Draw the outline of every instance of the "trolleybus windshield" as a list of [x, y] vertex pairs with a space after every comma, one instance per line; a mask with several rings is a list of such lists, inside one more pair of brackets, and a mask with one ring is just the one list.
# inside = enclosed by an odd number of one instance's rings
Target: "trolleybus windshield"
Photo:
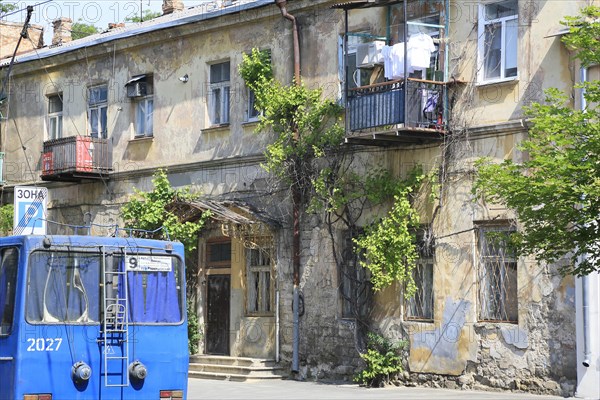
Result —
[[128, 317], [129, 323], [150, 324], [177, 324], [183, 321], [182, 265], [180, 259], [174, 256], [132, 255], [110, 255], [102, 262], [103, 254], [71, 251], [36, 251], [31, 254], [29, 261], [26, 309], [27, 322], [35, 323], [99, 324], [102, 320], [103, 300], [105, 295], [108, 303], [110, 298], [127, 299]]

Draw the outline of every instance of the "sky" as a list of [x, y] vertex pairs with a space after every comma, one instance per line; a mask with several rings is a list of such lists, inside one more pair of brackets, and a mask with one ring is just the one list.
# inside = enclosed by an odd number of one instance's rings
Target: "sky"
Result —
[[[52, 21], [60, 17], [69, 17], [75, 22], [82, 22], [96, 26], [102, 29], [107, 29], [110, 22], [123, 22], [125, 18], [140, 15], [140, 9], [162, 12], [162, 0], [126, 0], [122, 1], [110, 0], [83, 1], [73, 0], [53, 0], [46, 2], [48, 0], [0, 0], [4, 3], [14, 4], [23, 11], [15, 13], [7, 17], [7, 20], [14, 22], [23, 22], [26, 15], [25, 11], [28, 5], [35, 5], [31, 23], [43, 26], [44, 32], [45, 44], [50, 44], [52, 35]], [[183, 0], [184, 6], [189, 7], [204, 3], [210, 0]]]

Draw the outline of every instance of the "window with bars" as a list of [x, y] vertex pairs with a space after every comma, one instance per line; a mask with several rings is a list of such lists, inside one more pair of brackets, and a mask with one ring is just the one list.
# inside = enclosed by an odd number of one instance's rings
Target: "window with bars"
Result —
[[209, 113], [211, 125], [220, 125], [229, 123], [230, 111], [230, 61], [219, 63], [210, 65], [209, 98]]
[[356, 252], [353, 239], [358, 237], [362, 232], [362, 230], [354, 231], [348, 230], [343, 233], [342, 252], [342, 263], [340, 273], [339, 291], [341, 299], [341, 306], [342, 318], [361, 318], [367, 315], [369, 307], [371, 287], [367, 270], [361, 266], [360, 261], [364, 259], [364, 255]]
[[272, 260], [271, 256], [272, 250], [268, 249], [247, 249], [247, 313], [251, 315], [263, 315], [272, 313], [272, 284], [271, 280]]
[[506, 0], [504, 1], [479, 5], [478, 43], [479, 51], [479, 82], [485, 82], [513, 78], [517, 76], [518, 18], [518, 0]]
[[412, 271], [412, 275], [416, 288], [414, 296], [407, 300], [405, 306], [405, 316], [407, 320], [424, 320], [429, 321], [433, 320], [433, 301], [434, 297], [433, 284], [434, 256], [435, 246], [433, 240], [424, 233], [427, 231], [421, 231], [417, 236], [417, 243], [419, 255], [415, 266]]
[[48, 97], [48, 137], [50, 140], [55, 139], [62, 138], [63, 134], [62, 132], [63, 118], [63, 105], [62, 92]]
[[476, 229], [479, 258], [478, 271], [479, 291], [479, 321], [505, 322], [517, 322], [518, 318], [517, 256], [513, 246], [511, 246], [511, 236], [515, 231], [508, 225], [502, 226], [480, 226]]
[[107, 139], [107, 124], [108, 94], [108, 89], [107, 84], [88, 88], [88, 111], [89, 131], [90, 137]]

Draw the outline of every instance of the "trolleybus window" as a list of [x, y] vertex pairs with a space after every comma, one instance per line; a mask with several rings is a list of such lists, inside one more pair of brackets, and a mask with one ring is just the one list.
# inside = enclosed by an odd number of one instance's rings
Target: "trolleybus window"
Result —
[[17, 271], [18, 267], [18, 252], [16, 248], [5, 248], [0, 251], [0, 335], [6, 335], [10, 334], [13, 321], [15, 301]]
[[[128, 255], [107, 256], [103, 271], [102, 255], [89, 253], [37, 251], [32, 254], [30, 261], [27, 302], [27, 320], [32, 323], [99, 323], [101, 319], [102, 297], [124, 299], [126, 290], [129, 323], [182, 323], [182, 265], [178, 258], [170, 256]], [[106, 286], [102, 288], [102, 281]]]

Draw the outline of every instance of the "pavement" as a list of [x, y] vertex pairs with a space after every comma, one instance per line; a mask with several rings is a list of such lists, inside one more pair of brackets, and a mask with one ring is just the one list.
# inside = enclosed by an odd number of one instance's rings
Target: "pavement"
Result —
[[563, 397], [536, 395], [522, 393], [494, 392], [467, 390], [438, 389], [417, 387], [406, 387], [366, 388], [353, 384], [332, 384], [313, 382], [303, 382], [292, 380], [278, 380], [239, 382], [196, 379], [190, 379], [188, 385], [188, 400], [213, 399], [242, 399], [246, 400], [257, 399], [264, 400], [268, 399], [301, 400], [310, 399], [314, 400], [321, 399], [384, 399], [423, 400], [427, 399], [446, 400], [452, 399], [461, 400], [475, 399], [488, 400], [554, 400], [563, 399]]

